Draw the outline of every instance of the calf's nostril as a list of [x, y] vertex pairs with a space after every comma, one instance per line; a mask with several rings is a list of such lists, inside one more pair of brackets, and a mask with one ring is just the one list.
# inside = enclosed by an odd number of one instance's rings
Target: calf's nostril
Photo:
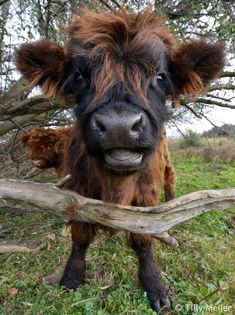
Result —
[[106, 132], [106, 129], [103, 123], [99, 121], [96, 121], [96, 126], [98, 130], [102, 132]]
[[97, 115], [95, 115], [93, 119], [93, 128], [103, 133], [106, 132], [106, 128], [104, 122], [102, 121], [102, 117], [100, 117]]
[[134, 120], [130, 129], [131, 129], [131, 132], [140, 132], [142, 130], [143, 126], [143, 116], [144, 115], [140, 114], [136, 117], [135, 116], [135, 120]]

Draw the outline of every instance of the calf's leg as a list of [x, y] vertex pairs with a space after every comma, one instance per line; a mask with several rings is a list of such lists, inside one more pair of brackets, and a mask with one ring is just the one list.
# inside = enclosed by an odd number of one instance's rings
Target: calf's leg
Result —
[[164, 181], [164, 187], [165, 197], [165, 201], [167, 201], [171, 200], [175, 198], [175, 181], [176, 181], [174, 168], [169, 161], [165, 168]]
[[133, 250], [134, 250], [137, 256], [139, 263], [139, 279], [145, 292], [146, 292], [152, 309], [159, 313], [160, 313], [162, 306], [169, 308], [171, 307], [170, 299], [168, 295], [169, 291], [164, 285], [161, 276], [160, 272], [154, 260], [152, 246], [152, 241], [151, 237], [130, 233], [128, 235], [128, 242]]
[[86, 265], [85, 259], [86, 251], [94, 236], [94, 226], [95, 225], [91, 224], [72, 221], [69, 223], [71, 224], [72, 244], [72, 250], [70, 256], [68, 260], [62, 277], [60, 281], [60, 284], [65, 286], [68, 289], [76, 289], [79, 283], [83, 281], [85, 275]]

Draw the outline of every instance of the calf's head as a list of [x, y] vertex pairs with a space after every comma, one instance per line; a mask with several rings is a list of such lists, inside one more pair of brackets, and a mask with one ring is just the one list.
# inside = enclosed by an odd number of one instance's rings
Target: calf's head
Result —
[[33, 128], [28, 135], [27, 133], [21, 137], [21, 141], [23, 145], [29, 147], [30, 157], [34, 166], [43, 169], [53, 167], [57, 165], [60, 154], [60, 149], [57, 144], [59, 143], [60, 135], [56, 130], [50, 129], [37, 128]]
[[83, 143], [88, 154], [104, 169], [121, 174], [125, 174], [136, 171], [144, 167], [150, 155], [157, 147], [165, 121], [167, 120], [166, 99], [178, 97], [182, 94], [195, 95], [202, 92], [211, 80], [215, 79], [222, 69], [224, 62], [224, 56], [223, 47], [219, 44], [213, 44], [203, 40], [199, 40], [177, 45], [174, 38], [161, 19], [148, 11], [137, 14], [130, 14], [121, 10], [113, 13], [97, 13], [85, 11], [72, 19], [68, 29], [69, 40], [65, 49], [47, 40], [41, 40], [33, 43], [21, 45], [16, 52], [15, 58], [17, 67], [32, 84], [40, 84], [47, 97], [52, 97], [57, 93], [74, 95], [76, 102], [75, 111]]

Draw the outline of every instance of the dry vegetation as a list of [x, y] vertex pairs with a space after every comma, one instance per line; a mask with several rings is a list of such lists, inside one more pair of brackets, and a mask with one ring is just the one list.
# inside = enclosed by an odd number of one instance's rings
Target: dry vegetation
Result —
[[196, 157], [201, 159], [206, 162], [217, 162], [226, 163], [235, 162], [235, 138], [200, 138], [200, 145], [195, 147], [191, 146], [192, 147], [181, 148], [182, 139], [178, 140], [173, 139], [169, 140], [169, 147], [171, 152], [173, 152], [173, 158], [174, 158], [180, 155], [188, 160], [190, 160]]

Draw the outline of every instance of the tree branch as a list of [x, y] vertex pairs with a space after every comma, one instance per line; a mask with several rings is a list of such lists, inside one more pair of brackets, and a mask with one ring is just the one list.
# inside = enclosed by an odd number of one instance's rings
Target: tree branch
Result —
[[5, 112], [10, 108], [11, 108], [13, 103], [17, 102], [27, 97], [27, 95], [31, 92], [32, 88], [28, 83], [22, 76], [19, 80], [14, 83], [13, 84], [6, 93], [0, 96], [0, 113], [1, 115]]
[[24, 126], [29, 123], [33, 121], [36, 122], [41, 122], [45, 117], [45, 112], [44, 114], [38, 115], [32, 114], [16, 117], [14, 118], [14, 122], [9, 121], [5, 121], [1, 122], [0, 120], [0, 137], [6, 134], [12, 130], [18, 128], [19, 124], [20, 126]]
[[65, 220], [72, 220], [99, 224], [120, 230], [127, 230], [134, 233], [145, 234], [150, 234], [151, 236], [159, 238], [165, 232], [177, 225], [201, 214], [213, 210], [223, 210], [235, 205], [235, 188], [219, 190], [207, 190], [195, 192], [175, 199], [156, 207], [141, 207], [123, 206], [112, 204], [103, 203], [102, 201], [86, 198], [74, 192], [65, 190], [61, 190], [56, 187], [49, 184], [44, 184], [25, 181], [10, 180], [0, 179], [0, 198], [7, 200], [12, 199], [22, 201], [53, 212], [59, 215]]
[[218, 99], [226, 102], [231, 102], [235, 97], [235, 96], [229, 97], [231, 98], [226, 98], [216, 95], [214, 95], [209, 93], [208, 92], [207, 97]]
[[46, 246], [44, 245], [39, 245], [35, 247], [35, 243], [33, 247], [32, 247], [31, 243], [33, 243], [34, 242], [26, 241], [22, 242], [18, 241], [6, 240], [0, 240], [0, 254], [13, 253], [13, 252], [32, 253], [37, 253]]
[[233, 109], [235, 109], [235, 105], [230, 104], [221, 102], [218, 101], [205, 98], [198, 98], [192, 103], [201, 103], [209, 105], [213, 105], [217, 106], [222, 107]]
[[202, 117], [191, 108], [186, 102], [182, 101], [181, 104], [191, 111], [197, 118], [201, 119]]
[[100, 0], [101, 3], [107, 8], [111, 11], [113, 11], [113, 8], [105, 1], [104, 0]]
[[[29, 114], [34, 114], [34, 115], [43, 113], [46, 111], [61, 108], [61, 100], [58, 98], [52, 99], [54, 100], [49, 100], [42, 96], [43, 95], [38, 95], [33, 97], [25, 99], [21, 101], [14, 104], [1, 115], [1, 121], [8, 120], [17, 116]], [[71, 97], [66, 100], [66, 106], [64, 107], [70, 107], [73, 103], [73, 98]]]
[[225, 71], [221, 73], [220, 76], [221, 77], [235, 77], [235, 72], [233, 71]]
[[235, 90], [235, 85], [231, 84], [220, 84], [218, 85], [212, 85], [209, 90], [209, 92], [213, 91], [222, 90]]

